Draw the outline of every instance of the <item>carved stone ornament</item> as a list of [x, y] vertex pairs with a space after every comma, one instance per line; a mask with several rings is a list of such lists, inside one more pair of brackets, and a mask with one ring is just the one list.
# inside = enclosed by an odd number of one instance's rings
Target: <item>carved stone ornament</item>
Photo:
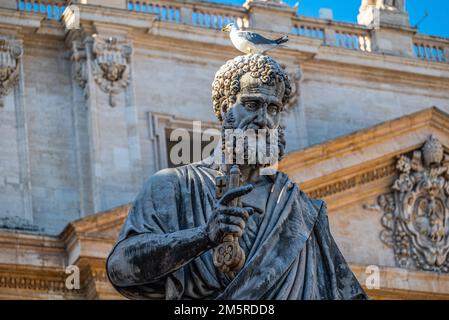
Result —
[[381, 222], [384, 228], [380, 235], [381, 241], [393, 249], [398, 266], [406, 268], [415, 267], [419, 269], [428, 271], [449, 272], [449, 159], [438, 139], [431, 135], [420, 150], [415, 151], [410, 155], [401, 155], [398, 159], [396, 165], [399, 175], [392, 186], [393, 192], [379, 196], [377, 201], [379, 206], [384, 212]]
[[107, 39], [96, 37], [93, 46], [93, 77], [96, 83], [99, 85], [100, 89], [109, 95], [109, 102], [112, 107], [116, 106], [115, 95], [116, 95], [126, 89], [130, 80], [130, 59], [132, 51], [132, 45], [128, 42], [111, 37]]
[[14, 87], [18, 83], [19, 77], [19, 72], [20, 61], [23, 51], [22, 47], [19, 41], [13, 40], [9, 40], [0, 38], [0, 98], [9, 94]]
[[73, 77], [74, 79], [84, 91], [84, 96], [87, 100], [88, 96], [87, 79], [88, 79], [87, 75], [86, 56], [86, 49], [85, 45], [78, 41], [74, 41], [72, 49], [72, 56], [71, 58], [73, 62], [72, 66], [73, 70]]

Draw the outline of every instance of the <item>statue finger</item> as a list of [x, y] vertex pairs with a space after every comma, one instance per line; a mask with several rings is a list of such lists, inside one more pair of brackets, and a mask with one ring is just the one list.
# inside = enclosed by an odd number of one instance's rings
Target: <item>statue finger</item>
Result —
[[226, 205], [230, 203], [231, 201], [248, 193], [252, 191], [254, 187], [252, 184], [247, 184], [242, 186], [228, 190], [223, 196], [220, 200], [220, 204]]
[[252, 208], [231, 207], [224, 207], [221, 211], [221, 213], [226, 215], [235, 216], [242, 218], [246, 221], [247, 221], [249, 217], [253, 212]]
[[246, 224], [244, 219], [240, 217], [236, 216], [223, 216], [221, 217], [220, 218], [220, 222], [224, 224], [230, 225], [234, 225], [239, 227], [243, 230], [244, 229]]
[[232, 234], [232, 235], [240, 238], [243, 234], [243, 230], [239, 226], [228, 224], [221, 224], [221, 231], [225, 234]]

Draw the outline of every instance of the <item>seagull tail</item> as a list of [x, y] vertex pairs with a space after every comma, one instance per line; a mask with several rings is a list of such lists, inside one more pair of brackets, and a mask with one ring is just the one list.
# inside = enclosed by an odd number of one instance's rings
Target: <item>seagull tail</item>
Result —
[[287, 35], [286, 35], [282, 37], [274, 40], [277, 44], [281, 44], [287, 42], [289, 40]]

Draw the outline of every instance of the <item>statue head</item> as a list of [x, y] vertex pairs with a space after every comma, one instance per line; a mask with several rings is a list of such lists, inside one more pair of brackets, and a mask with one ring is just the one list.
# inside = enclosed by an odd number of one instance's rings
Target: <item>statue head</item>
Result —
[[283, 155], [285, 144], [281, 122], [281, 116], [285, 106], [289, 102], [291, 91], [291, 84], [288, 75], [277, 62], [270, 57], [260, 54], [251, 54], [237, 57], [226, 62], [216, 73], [212, 88], [212, 95], [214, 111], [224, 129], [238, 129], [245, 130], [252, 129], [256, 131], [261, 129], [270, 130], [279, 130], [279, 156]]

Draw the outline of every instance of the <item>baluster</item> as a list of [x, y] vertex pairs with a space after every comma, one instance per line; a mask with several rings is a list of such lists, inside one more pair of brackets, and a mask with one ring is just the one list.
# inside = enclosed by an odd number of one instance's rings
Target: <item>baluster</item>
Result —
[[59, 20], [60, 16], [60, 10], [59, 6], [55, 4], [53, 7], [53, 15], [54, 19]]
[[324, 38], [324, 29], [319, 29], [319, 39], [323, 40]]
[[353, 42], [354, 46], [354, 49], [357, 50], [361, 50], [360, 48], [360, 44], [358, 39], [358, 35], [357, 34], [353, 34], [352, 37]]
[[430, 60], [430, 50], [428, 45], [425, 45], [425, 54], [426, 60]]
[[178, 24], [179, 23], [181, 19], [180, 10], [181, 9], [177, 8], [175, 10], [175, 20]]
[[212, 28], [216, 29], [217, 27], [217, 17], [216, 15], [212, 15], [211, 18], [212, 24]]
[[169, 6], [171, 7], [168, 7], [168, 21], [169, 19], [172, 23], [175, 19], [174, 15], [174, 11], [173, 7]]
[[52, 13], [52, 9], [50, 4], [49, 3], [46, 7], [46, 12], [48, 20], [49, 19], [51, 19]]
[[210, 27], [211, 22], [211, 18], [209, 13], [205, 13], [205, 25], [206, 27]]
[[359, 46], [360, 50], [365, 51], [367, 51], [367, 46], [365, 37], [362, 35], [360, 35], [358, 40], [359, 44]]
[[193, 25], [197, 25], [198, 21], [197, 23], [198, 18], [198, 14], [194, 9], [192, 12], [192, 23]]
[[438, 60], [439, 62], [443, 62], [444, 61], [443, 56], [443, 52], [441, 47], [438, 47], [437, 50]]

